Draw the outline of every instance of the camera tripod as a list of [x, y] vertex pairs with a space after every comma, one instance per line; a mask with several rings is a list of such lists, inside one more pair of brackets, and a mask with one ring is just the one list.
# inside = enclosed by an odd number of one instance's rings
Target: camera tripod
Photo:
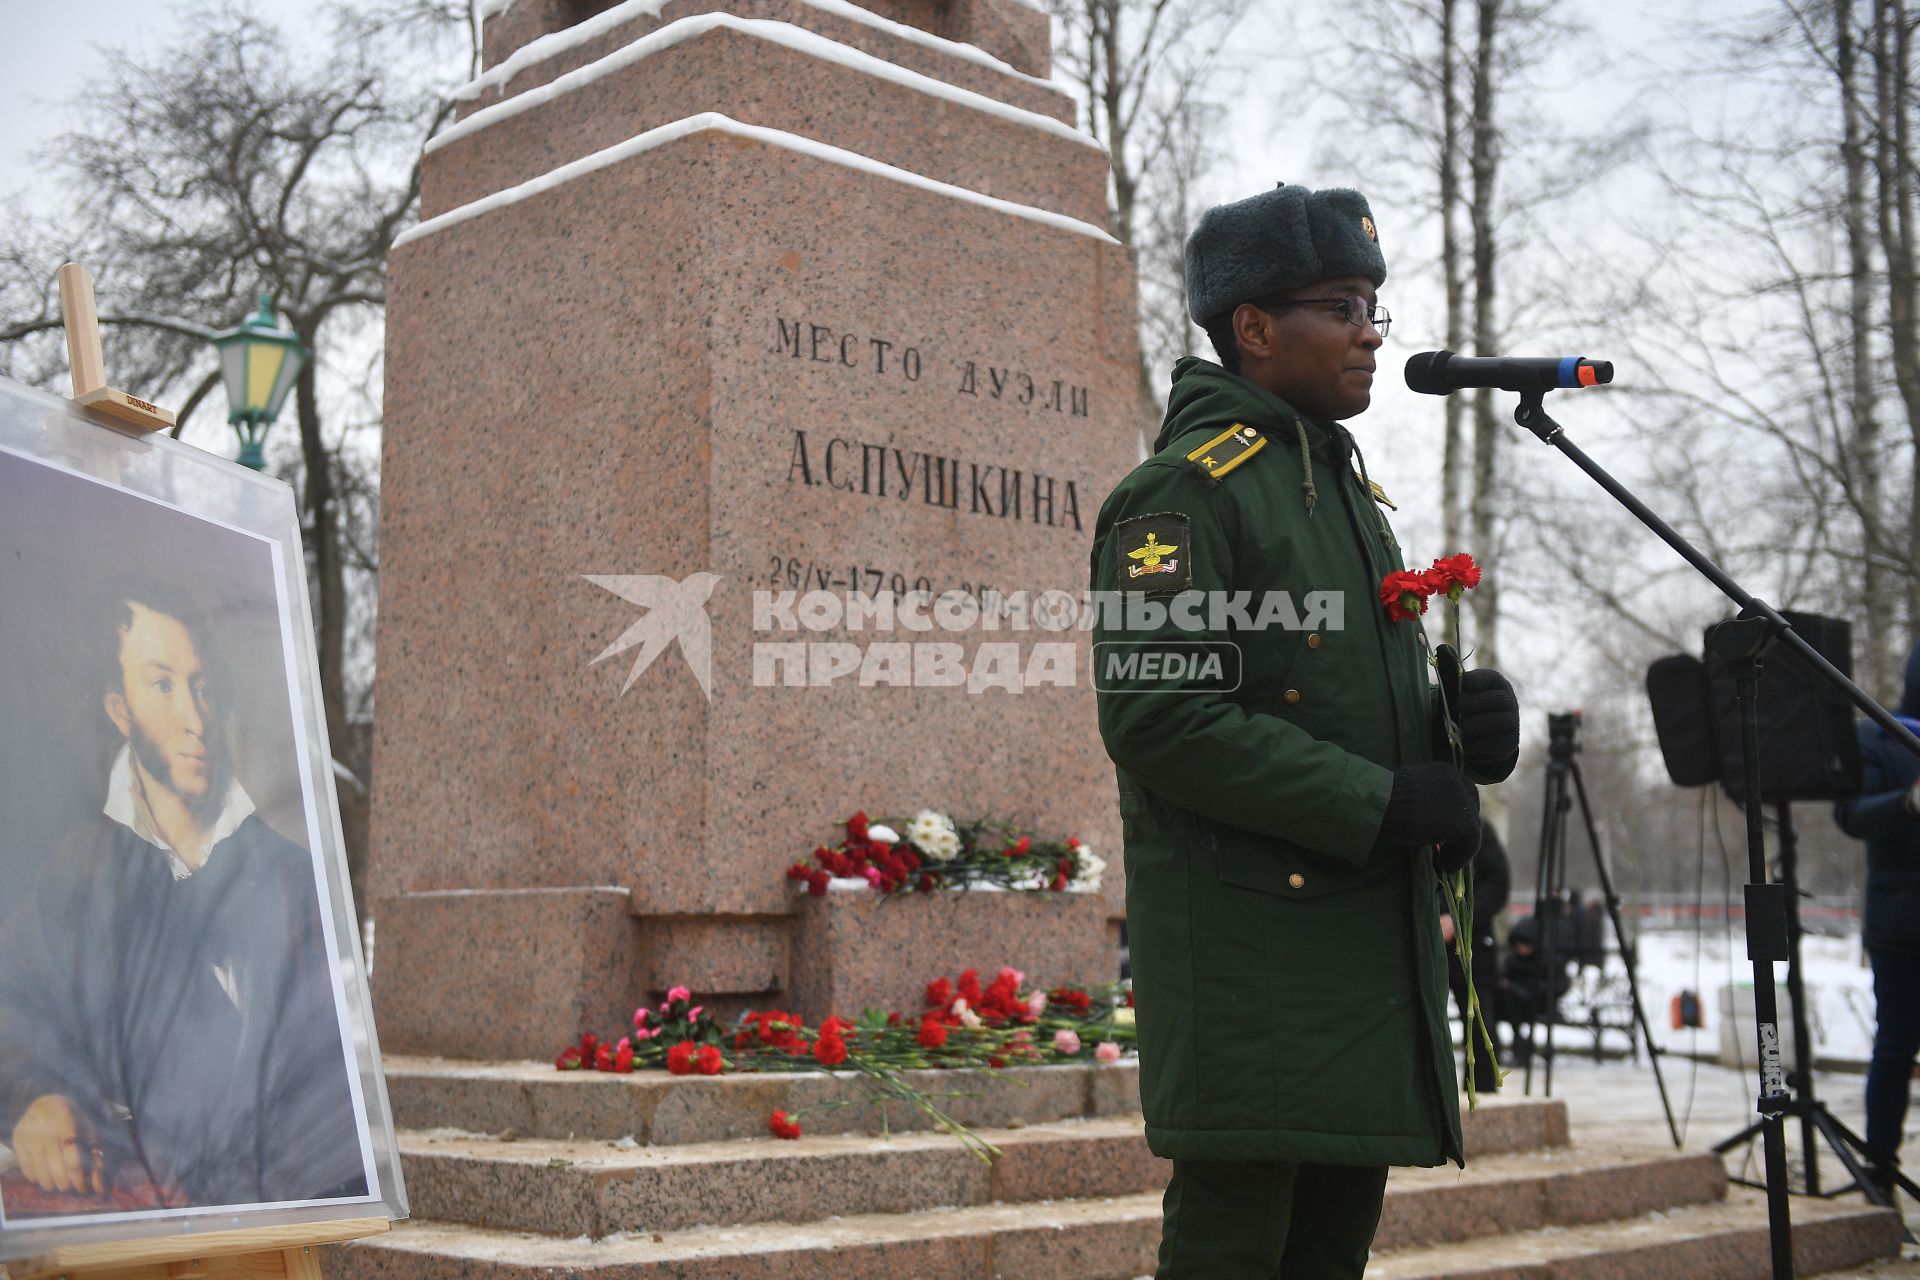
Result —
[[[1869, 1154], [1865, 1141], [1839, 1121], [1814, 1094], [1812, 1047], [1800, 960], [1802, 932], [1798, 908], [1797, 841], [1789, 803], [1776, 804], [1776, 824], [1779, 835], [1779, 881], [1786, 889], [1788, 943], [1787, 954], [1787, 988], [1791, 1007], [1795, 1067], [1785, 1075], [1792, 1098], [1782, 1106], [1783, 1118], [1797, 1118], [1801, 1124], [1805, 1194], [1825, 1199], [1861, 1189], [1872, 1203], [1889, 1207], [1891, 1199], [1886, 1189], [1869, 1177], [1860, 1158]], [[1821, 1187], [1816, 1136], [1823, 1139], [1844, 1167], [1850, 1180], [1844, 1185], [1824, 1192]], [[1763, 1135], [1766, 1120], [1762, 1118], [1713, 1146], [1722, 1155]], [[1892, 1174], [1893, 1183], [1920, 1200], [1920, 1187], [1900, 1173]], [[1767, 1184], [1740, 1177], [1732, 1177], [1737, 1184], [1764, 1189]]]
[[[1546, 771], [1534, 908], [1536, 940], [1545, 982], [1540, 1000], [1529, 1005], [1525, 1044], [1532, 1048], [1537, 1015], [1546, 1013], [1545, 1062], [1545, 1094], [1551, 1097], [1552, 1087], [1554, 1009], [1558, 1002], [1557, 916], [1549, 914], [1550, 905], [1558, 902], [1566, 887], [1567, 827], [1573, 800], [1577, 798], [1608, 916], [1625, 965], [1635, 1025], [1648, 1053], [1669, 1131], [1676, 1149], [1683, 1145], [1660, 1070], [1660, 1051], [1653, 1041], [1638, 989], [1635, 958], [1622, 927], [1618, 897], [1603, 857], [1577, 755], [1580, 712], [1549, 713], [1549, 759]], [[1531, 1094], [1534, 1054], [1528, 1052], [1523, 1093]]]

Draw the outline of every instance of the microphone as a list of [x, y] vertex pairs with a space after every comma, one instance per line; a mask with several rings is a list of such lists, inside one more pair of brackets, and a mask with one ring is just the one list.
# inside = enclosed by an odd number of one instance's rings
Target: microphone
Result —
[[1583, 357], [1464, 357], [1445, 350], [1417, 354], [1408, 359], [1404, 370], [1407, 386], [1418, 393], [1445, 395], [1467, 387], [1488, 387], [1523, 392], [1542, 392], [1559, 388], [1583, 387], [1611, 383], [1613, 375], [1612, 362], [1587, 360]]

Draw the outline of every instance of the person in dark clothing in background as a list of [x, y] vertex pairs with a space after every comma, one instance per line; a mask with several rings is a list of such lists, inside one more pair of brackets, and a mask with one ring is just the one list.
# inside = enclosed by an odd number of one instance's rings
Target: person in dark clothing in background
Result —
[[[1479, 997], [1490, 1035], [1498, 1018], [1497, 993], [1499, 971], [1493, 927], [1495, 917], [1508, 905], [1511, 887], [1510, 860], [1494, 828], [1482, 818], [1480, 848], [1474, 867], [1472, 963], [1474, 989]], [[1461, 1012], [1464, 1035], [1473, 1046], [1473, 1086], [1475, 1093], [1491, 1093], [1498, 1089], [1498, 1066], [1477, 1036], [1469, 1014], [1466, 977], [1453, 946], [1456, 923], [1444, 912], [1441, 918], [1442, 935], [1448, 945], [1449, 983], [1456, 1004]]]
[[[1877, 1177], [1886, 1184], [1897, 1166], [1909, 1096], [1909, 1082], [1916, 1055], [1920, 1053], [1920, 761], [1870, 720], [1858, 724], [1863, 779], [1859, 792], [1835, 804], [1835, 820], [1847, 834], [1866, 842], [1869, 863], [1863, 936], [1873, 970], [1877, 1023], [1866, 1083], [1866, 1139]], [[1908, 657], [1899, 715], [1909, 728], [1920, 729], [1920, 643]]]
[[1510, 1025], [1513, 1064], [1524, 1066], [1532, 1055], [1532, 1024], [1558, 1019], [1558, 1000], [1571, 986], [1565, 949], [1556, 948], [1550, 980], [1546, 959], [1538, 945], [1538, 922], [1530, 916], [1515, 923], [1509, 933], [1508, 952], [1501, 971], [1497, 1006], [1499, 1019]]

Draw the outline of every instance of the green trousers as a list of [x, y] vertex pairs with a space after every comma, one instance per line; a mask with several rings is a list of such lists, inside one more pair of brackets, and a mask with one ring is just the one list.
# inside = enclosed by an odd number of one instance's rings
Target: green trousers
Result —
[[1356, 1280], [1363, 1275], [1381, 1214], [1388, 1169], [1384, 1167], [1176, 1160], [1164, 1200], [1162, 1237], [1155, 1280]]

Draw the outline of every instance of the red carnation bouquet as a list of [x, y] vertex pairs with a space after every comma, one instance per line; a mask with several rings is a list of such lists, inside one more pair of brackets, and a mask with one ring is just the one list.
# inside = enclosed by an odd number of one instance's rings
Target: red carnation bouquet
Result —
[[[1470, 554], [1462, 553], [1436, 559], [1425, 571], [1400, 570], [1387, 575], [1381, 583], [1380, 598], [1392, 622], [1416, 620], [1426, 611], [1429, 599], [1437, 594], [1449, 602], [1453, 634], [1460, 635], [1460, 604], [1463, 594], [1481, 584], [1482, 571]], [[1470, 1111], [1477, 1106], [1473, 1068], [1476, 1052], [1482, 1048], [1494, 1061], [1501, 1080], [1505, 1073], [1498, 1068], [1494, 1042], [1472, 978], [1473, 897], [1471, 865], [1458, 871], [1438, 875], [1454, 926], [1454, 947], [1466, 976], [1468, 1032], [1465, 1046], [1467, 1090]], [[1463, 660], [1444, 644], [1434, 659], [1438, 668], [1445, 723], [1455, 765], [1459, 764], [1460, 751], [1454, 707]]]
[[[1124, 982], [1094, 987], [1029, 985], [1023, 972], [1004, 966], [988, 982], [974, 969], [927, 983], [922, 1008], [911, 1015], [867, 1010], [855, 1021], [832, 1016], [813, 1028], [797, 1013], [778, 1009], [746, 1012], [728, 1034], [684, 987], [674, 987], [660, 1006], [636, 1009], [633, 1034], [610, 1044], [589, 1033], [561, 1052], [555, 1064], [558, 1069], [627, 1073], [639, 1068], [664, 1068], [674, 1074], [837, 1071], [855, 1073], [876, 1103], [900, 1101], [916, 1107], [984, 1159], [996, 1158], [998, 1151], [945, 1112], [904, 1074], [915, 1070], [983, 1068], [1076, 1061], [1115, 1063], [1135, 1042], [1132, 991]], [[802, 1137], [801, 1111], [782, 1108], [769, 1117], [768, 1130], [779, 1139]]]
[[1107, 863], [1079, 838], [1048, 839], [990, 819], [957, 820], [927, 808], [910, 820], [873, 821], [861, 810], [844, 822], [845, 836], [835, 847], [817, 846], [810, 860], [791, 863], [784, 876], [814, 895], [823, 895], [833, 888], [867, 889], [889, 895], [984, 886], [1008, 891], [1097, 892]]

